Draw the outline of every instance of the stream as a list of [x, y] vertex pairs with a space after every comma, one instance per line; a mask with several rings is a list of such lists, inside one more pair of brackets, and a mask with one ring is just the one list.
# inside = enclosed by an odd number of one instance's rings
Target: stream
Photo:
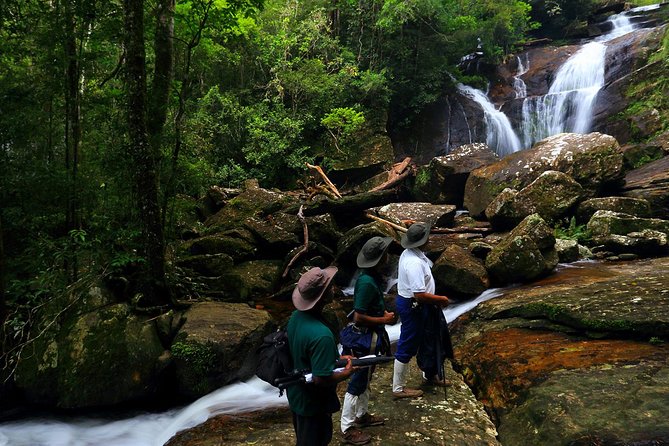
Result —
[[[285, 395], [279, 398], [277, 389], [255, 377], [246, 381], [226, 386], [199, 399], [186, 407], [156, 414], [142, 414], [129, 418], [116, 420], [84, 418], [38, 418], [0, 424], [0, 446], [162, 446], [179, 431], [193, 427], [216, 415], [246, 412], [288, 405]], [[501, 295], [504, 289], [489, 289], [474, 299], [449, 306], [443, 311], [447, 321], [451, 322], [480, 303]], [[400, 323], [387, 327], [391, 342], [396, 342], [399, 337]]]

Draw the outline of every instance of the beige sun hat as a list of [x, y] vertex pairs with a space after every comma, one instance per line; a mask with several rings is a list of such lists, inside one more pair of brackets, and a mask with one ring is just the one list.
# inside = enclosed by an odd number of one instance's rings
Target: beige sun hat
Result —
[[296, 309], [300, 311], [307, 311], [314, 307], [321, 298], [328, 287], [332, 279], [338, 270], [335, 266], [331, 266], [324, 269], [315, 267], [302, 274], [292, 294], [292, 301]]

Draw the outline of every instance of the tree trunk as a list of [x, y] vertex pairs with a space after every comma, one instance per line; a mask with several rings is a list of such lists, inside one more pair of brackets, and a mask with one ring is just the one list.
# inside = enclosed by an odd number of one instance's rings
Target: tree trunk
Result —
[[[79, 89], [80, 79], [80, 71], [76, 37], [76, 20], [75, 16], [76, 2], [68, 1], [65, 4], [65, 40], [64, 44], [66, 60], [65, 93], [66, 118], [65, 127], [65, 163], [68, 176], [68, 186], [66, 210], [66, 228], [68, 232], [80, 227], [77, 190], [79, 155], [81, 136], [80, 101]], [[77, 281], [77, 252], [69, 252], [64, 263], [69, 282]]]
[[163, 127], [166, 121], [170, 90], [172, 79], [173, 64], [174, 10], [175, 4], [174, 0], [159, 0], [156, 9], [156, 26], [154, 42], [155, 64], [153, 81], [149, 103], [147, 126], [150, 139], [155, 151], [159, 150], [162, 138]]
[[151, 306], [171, 303], [166, 285], [163, 228], [161, 224], [158, 190], [158, 165], [157, 152], [153, 150], [148, 138], [147, 125], [146, 74], [146, 64], [144, 44], [143, 0], [124, 0], [126, 61], [126, 82], [128, 105], [128, 130], [130, 141], [130, 161], [134, 175], [138, 196], [138, 208], [142, 229], [143, 254], [147, 263], [147, 270], [141, 286], [145, 298], [140, 304]]

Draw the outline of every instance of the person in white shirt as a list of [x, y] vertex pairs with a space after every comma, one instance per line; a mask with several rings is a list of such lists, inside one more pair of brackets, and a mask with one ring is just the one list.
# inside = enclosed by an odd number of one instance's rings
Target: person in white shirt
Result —
[[[420, 249], [427, 244], [430, 232], [430, 226], [424, 223], [413, 223], [402, 237], [401, 244], [405, 249], [400, 257], [398, 271], [398, 295], [396, 299], [396, 311], [399, 315], [401, 323], [401, 329], [395, 356], [392, 389], [394, 398], [410, 398], [422, 396], [423, 392], [419, 389], [411, 389], [406, 387], [408, 364], [412, 357], [418, 354], [423, 338], [425, 325], [429, 312], [434, 305], [441, 307], [448, 305], [449, 301], [447, 296], [435, 294], [435, 283], [431, 270], [433, 264]], [[437, 370], [423, 370], [425, 384], [445, 386], [445, 381], [437, 379]]]

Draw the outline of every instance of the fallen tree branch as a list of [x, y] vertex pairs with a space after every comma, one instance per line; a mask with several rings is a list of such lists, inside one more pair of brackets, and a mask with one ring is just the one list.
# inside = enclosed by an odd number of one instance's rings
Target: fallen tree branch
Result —
[[385, 190], [399, 183], [412, 174], [412, 170], [410, 167], [411, 157], [406, 157], [402, 162], [394, 165], [388, 172], [388, 179], [382, 184], [377, 186], [370, 190], [371, 191]]
[[307, 167], [311, 169], [316, 171], [321, 177], [326, 184], [338, 198], [339, 198], [343, 197], [336, 187], [329, 179], [323, 171], [321, 167], [319, 166], [312, 165], [308, 163], [305, 163]]
[[407, 228], [400, 225], [398, 225], [389, 221], [366, 212], [365, 216], [369, 218], [383, 223], [393, 228], [402, 232], [406, 232]]
[[351, 214], [364, 211], [368, 209], [404, 200], [403, 191], [395, 189], [388, 190], [362, 193], [354, 195], [346, 196], [340, 199], [326, 199], [301, 205], [291, 205], [283, 211], [290, 214], [298, 213], [299, 208], [304, 207], [303, 211], [305, 216], [309, 216], [320, 215], [328, 213], [347, 214]]

